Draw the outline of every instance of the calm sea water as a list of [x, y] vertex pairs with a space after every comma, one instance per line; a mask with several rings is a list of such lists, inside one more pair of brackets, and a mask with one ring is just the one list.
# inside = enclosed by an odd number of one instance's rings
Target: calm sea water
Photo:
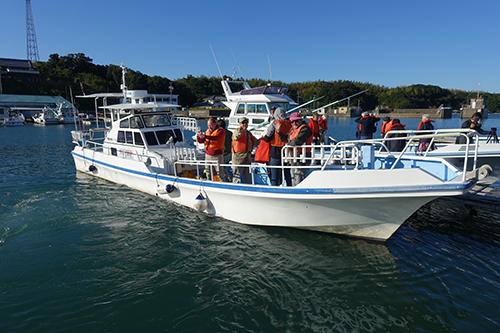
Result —
[[[491, 332], [500, 330], [500, 215], [495, 207], [472, 210], [470, 206], [443, 199], [437, 200], [421, 208], [384, 245], [319, 233], [288, 229], [251, 227], [203, 215], [118, 185], [76, 174], [70, 152], [72, 148], [69, 125], [48, 127], [28, 125], [21, 128], [0, 128], [0, 332], [276, 332], [469, 332], [476, 331]], [[330, 118], [330, 135], [338, 139], [354, 138], [353, 119]], [[436, 120], [436, 127], [457, 127], [460, 119]], [[492, 117], [485, 121], [485, 127], [497, 126], [498, 118]], [[402, 122], [414, 128], [419, 120], [409, 119]]]

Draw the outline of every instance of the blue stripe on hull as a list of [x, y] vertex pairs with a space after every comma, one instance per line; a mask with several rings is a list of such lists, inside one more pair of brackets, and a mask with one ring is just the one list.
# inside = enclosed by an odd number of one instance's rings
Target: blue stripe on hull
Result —
[[389, 193], [436, 191], [465, 190], [472, 186], [473, 182], [470, 180], [464, 183], [454, 184], [449, 184], [417, 186], [383, 187], [357, 187], [354, 189], [316, 188], [302, 188], [282, 187], [236, 184], [220, 182], [203, 181], [159, 174], [154, 174], [137, 171], [121, 167], [111, 164], [95, 160], [91, 158], [72, 152], [72, 154], [82, 159], [114, 169], [124, 172], [151, 178], [193, 185], [199, 185], [202, 181], [204, 187], [209, 187], [232, 190], [268, 193], [291, 194], [341, 194], [345, 195], [350, 194]]

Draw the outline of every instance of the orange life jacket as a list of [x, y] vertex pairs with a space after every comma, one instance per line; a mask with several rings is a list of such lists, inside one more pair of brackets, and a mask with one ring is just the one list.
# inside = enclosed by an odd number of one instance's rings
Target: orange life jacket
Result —
[[319, 122], [320, 128], [326, 131], [328, 127], [328, 125], [327, 120], [326, 120], [322, 118], [320, 118]]
[[309, 126], [311, 128], [313, 135], [313, 137], [315, 137], [319, 136], [319, 123], [313, 119], [310, 119]]
[[419, 131], [421, 127], [424, 123], [433, 122], [435, 121], [429, 119], [425, 121], [421, 121], [419, 124], [418, 129]]
[[[225, 138], [225, 132], [218, 141], [214, 140], [206, 139], [205, 142], [205, 148], [206, 150], [209, 146], [213, 151], [219, 150], [223, 150], [224, 146]], [[216, 136], [219, 132], [220, 131], [224, 131], [222, 128], [218, 127], [213, 132], [209, 129], [208, 128], [204, 135], [212, 136]]]
[[[293, 127], [292, 130], [289, 135], [289, 141], [290, 141], [297, 137], [300, 131], [303, 127], [308, 126], [304, 123], [299, 127], [295, 129]], [[306, 140], [305, 144], [307, 145], [311, 145], [313, 140], [313, 135], [312, 135]], [[306, 148], [306, 152], [311, 152], [311, 147], [307, 147], [309, 148]], [[299, 148], [297, 150], [298, 153], [301, 153], [303, 149]]]
[[[277, 122], [281, 123], [280, 132], [281, 133], [285, 135], [289, 133], [292, 127], [291, 122], [288, 120], [282, 119], [278, 119], [273, 122]], [[279, 135], [275, 129], [273, 136], [270, 141], [270, 144], [275, 147], [282, 147], [287, 143], [281, 141]]]
[[252, 134], [246, 130], [244, 130], [242, 134], [238, 139], [239, 140], [233, 140], [232, 143], [232, 152], [235, 153], [246, 152], [249, 147], [247, 146], [248, 142], [248, 138], [250, 137], [251, 142], [251, 146], [252, 150], [255, 140]]
[[[363, 117], [362, 117], [358, 120], [363, 120], [369, 118], [375, 118], [375, 116], [365, 116]], [[362, 124], [359, 124], [358, 127], [359, 132], [361, 133], [362, 131]]]
[[381, 127], [381, 134], [384, 135], [392, 128], [393, 124], [393, 119], [391, 119], [391, 120], [387, 122], [383, 122], [382, 126]]

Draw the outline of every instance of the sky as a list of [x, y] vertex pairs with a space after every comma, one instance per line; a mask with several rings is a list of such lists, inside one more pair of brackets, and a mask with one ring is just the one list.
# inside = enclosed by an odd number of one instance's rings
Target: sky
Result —
[[[31, 0], [32, 9], [40, 60], [47, 61], [50, 55], [56, 53], [62, 56], [72, 53], [83, 53], [99, 65], [120, 64], [150, 76], [158, 75], [173, 80], [189, 76], [208, 76], [232, 75], [236, 69], [236, 77], [257, 78], [286, 82], [327, 81], [345, 80], [374, 84], [391, 88], [416, 84], [435, 85], [443, 88], [500, 93], [500, 19], [500, 1], [496, 0], [342, 0], [289, 0], [285, 1], [237, 0], [144, 0], [140, 1], [94, 0], [69, 1], [65, 0]], [[0, 0], [0, 58], [26, 59], [26, 6], [24, 0]]]

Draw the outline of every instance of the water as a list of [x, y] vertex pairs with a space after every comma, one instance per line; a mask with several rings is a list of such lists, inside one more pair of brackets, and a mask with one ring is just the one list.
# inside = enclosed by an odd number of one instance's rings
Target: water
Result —
[[[0, 332], [144, 332], [157, 331], [180, 332], [389, 332], [408, 331], [435, 332], [499, 331], [500, 312], [496, 303], [500, 297], [500, 231], [499, 210], [471, 207], [441, 198], [421, 208], [383, 245], [325, 234], [291, 229], [251, 227], [203, 215], [130, 189], [75, 173], [71, 153], [70, 125], [49, 127], [28, 125], [22, 128], [0, 128], [0, 298]], [[330, 129], [337, 139], [343, 132], [353, 138], [353, 119], [330, 118]], [[452, 119], [435, 121], [438, 127], [461, 121]], [[486, 129], [498, 122], [493, 117], [484, 122]]]

